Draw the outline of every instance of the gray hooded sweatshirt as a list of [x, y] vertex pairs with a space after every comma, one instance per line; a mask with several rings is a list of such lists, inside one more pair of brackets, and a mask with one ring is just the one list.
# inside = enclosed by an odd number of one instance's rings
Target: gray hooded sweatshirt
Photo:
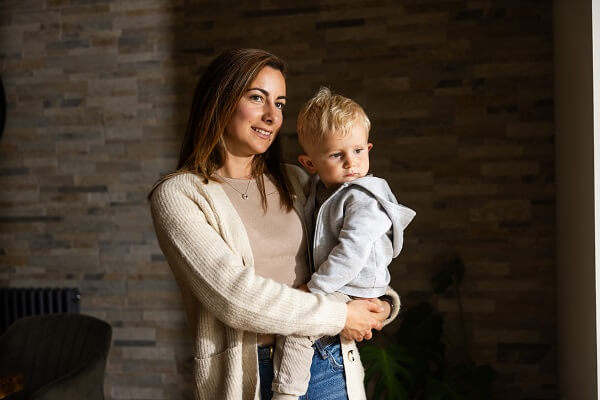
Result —
[[399, 255], [403, 244], [403, 231], [416, 214], [413, 210], [399, 204], [385, 180], [369, 175], [343, 184], [329, 197], [323, 202], [315, 219], [314, 214], [318, 177], [313, 179], [305, 210], [305, 218], [313, 238], [311, 260], [314, 272], [311, 279], [307, 284], [311, 292], [325, 294], [340, 292], [350, 296], [372, 298], [384, 295], [390, 281], [388, 266], [393, 258]]

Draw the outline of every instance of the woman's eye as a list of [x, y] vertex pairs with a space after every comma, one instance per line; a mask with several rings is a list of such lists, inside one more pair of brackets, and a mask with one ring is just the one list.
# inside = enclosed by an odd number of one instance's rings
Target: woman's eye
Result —
[[262, 96], [258, 95], [250, 95], [250, 99], [254, 101], [260, 101], [258, 102], [262, 101]]
[[278, 109], [283, 110], [285, 106], [285, 103], [279, 102], [275, 103], [275, 104]]

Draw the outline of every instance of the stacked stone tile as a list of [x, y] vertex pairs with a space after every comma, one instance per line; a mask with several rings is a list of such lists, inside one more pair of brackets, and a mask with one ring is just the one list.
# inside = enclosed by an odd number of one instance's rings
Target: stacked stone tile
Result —
[[[418, 212], [407, 232], [404, 252], [392, 265], [393, 282], [407, 306], [427, 298], [447, 314], [447, 339], [453, 349], [461, 345], [456, 303], [451, 297], [433, 297], [429, 280], [449, 254], [462, 255], [468, 270], [462, 293], [473, 359], [491, 364], [500, 372], [495, 390], [498, 399], [556, 399], [553, 124], [551, 3], [547, 2], [406, 0], [398, 2], [231, 2], [135, 0], [5, 0], [0, 3], [0, 72], [7, 92], [8, 121], [0, 146], [0, 285], [76, 287], [82, 291], [82, 311], [107, 320], [115, 329], [106, 383], [108, 399], [182, 399], [191, 397], [190, 342], [177, 288], [157, 244], [151, 223], [146, 196], [156, 178], [173, 169], [196, 78], [217, 53], [232, 46], [265, 48], [288, 60], [288, 104], [282, 133], [288, 161], [296, 158], [295, 118], [300, 105], [322, 84], [363, 104], [372, 121], [372, 172], [387, 179], [400, 200]], [[459, 360], [461, 352], [452, 350], [449, 356]]]

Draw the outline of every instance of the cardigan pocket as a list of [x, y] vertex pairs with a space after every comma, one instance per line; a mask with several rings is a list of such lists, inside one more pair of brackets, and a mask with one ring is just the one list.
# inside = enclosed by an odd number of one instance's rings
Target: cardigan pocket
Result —
[[220, 398], [230, 398], [225, 394], [230, 394], [233, 396], [234, 393], [226, 393], [230, 390], [241, 389], [243, 373], [242, 364], [242, 345], [227, 349], [220, 353], [203, 358], [194, 357], [195, 367], [194, 373], [197, 392], [201, 399], [217, 398], [224, 395], [225, 396]]

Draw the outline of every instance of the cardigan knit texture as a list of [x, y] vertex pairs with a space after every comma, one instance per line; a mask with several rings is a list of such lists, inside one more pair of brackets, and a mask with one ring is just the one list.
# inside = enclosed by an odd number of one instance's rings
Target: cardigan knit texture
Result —
[[[193, 339], [195, 391], [195, 399], [260, 399], [257, 353], [257, 333], [316, 336], [339, 334], [346, 321], [346, 305], [317, 294], [305, 293], [255, 274], [252, 251], [243, 223], [219, 183], [211, 181], [205, 183], [203, 178], [191, 173], [182, 173], [168, 178], [156, 187], [151, 197], [151, 210], [158, 241], [180, 288]], [[342, 346], [348, 390], [350, 400], [365, 399], [363, 383], [364, 371], [354, 342], [343, 342]], [[294, 191], [294, 209], [301, 217], [307, 189], [307, 176], [299, 167], [287, 166]], [[400, 304], [398, 295], [392, 290], [387, 289], [394, 302], [393, 312], [387, 322], [396, 317]]]

